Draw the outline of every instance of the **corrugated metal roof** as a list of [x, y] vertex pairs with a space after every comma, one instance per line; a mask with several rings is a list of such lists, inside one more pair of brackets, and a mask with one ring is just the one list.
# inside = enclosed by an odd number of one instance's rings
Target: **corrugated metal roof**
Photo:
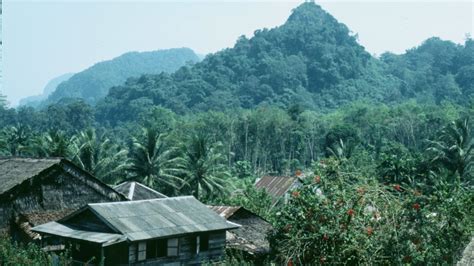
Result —
[[14, 187], [22, 183], [30, 178], [35, 176], [46, 170], [56, 164], [60, 163], [61, 159], [58, 158], [46, 159], [18, 158], [0, 158], [0, 195], [8, 191]]
[[136, 201], [88, 204], [89, 208], [114, 229], [119, 232], [125, 235], [129, 240], [134, 241], [198, 232], [233, 229], [239, 227], [234, 224], [229, 223], [192, 196], [187, 196], [183, 197], [178, 197]]
[[208, 206], [209, 208], [221, 216], [227, 219], [233, 215], [236, 211], [237, 211], [242, 207], [236, 206]]
[[282, 197], [283, 195], [295, 185], [298, 180], [299, 179], [295, 177], [277, 176], [265, 176], [260, 179], [260, 181], [259, 179], [255, 185], [256, 188], [261, 189], [265, 189], [269, 195], [273, 197], [274, 199]]
[[122, 183], [114, 187], [115, 190], [121, 193], [129, 199], [132, 200], [141, 200], [161, 198], [167, 198], [167, 196], [157, 191], [138, 182], [131, 181], [127, 181], [127, 182]]
[[127, 240], [123, 235], [119, 234], [104, 233], [98, 232], [94, 232], [79, 230], [57, 222], [50, 222], [48, 223], [34, 227], [32, 231], [40, 233], [48, 234], [53, 235], [58, 235], [64, 237], [92, 242], [102, 244], [115, 243]]

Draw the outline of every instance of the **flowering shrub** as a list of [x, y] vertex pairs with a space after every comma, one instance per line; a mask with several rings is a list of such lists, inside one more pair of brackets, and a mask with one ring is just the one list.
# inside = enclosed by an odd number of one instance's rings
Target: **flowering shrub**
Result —
[[445, 262], [451, 264], [456, 261], [456, 257], [469, 239], [469, 235], [473, 228], [471, 221], [474, 216], [472, 209], [474, 205], [472, 191], [453, 185], [440, 186], [431, 194], [422, 194], [420, 188], [403, 185], [387, 185], [379, 183], [376, 178], [368, 178], [356, 173], [346, 173], [338, 160], [326, 160], [323, 165], [318, 165], [314, 176], [305, 180], [303, 186], [292, 192], [289, 203], [276, 212], [274, 219], [275, 229], [270, 236], [272, 247], [278, 257], [285, 262], [291, 261], [295, 264], [325, 263], [332, 264], [342, 263], [357, 264], [400, 264], [404, 263], [421, 264]]

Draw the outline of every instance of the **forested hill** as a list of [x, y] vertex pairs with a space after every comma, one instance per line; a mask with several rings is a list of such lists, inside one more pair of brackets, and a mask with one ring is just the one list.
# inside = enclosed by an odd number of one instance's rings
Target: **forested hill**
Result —
[[59, 84], [65, 81], [66, 81], [74, 75], [74, 73], [67, 73], [52, 79], [47, 84], [44, 88], [42, 94], [39, 95], [31, 96], [21, 99], [19, 103], [20, 106], [29, 106], [36, 107], [44, 100], [53, 92], [54, 92]]
[[102, 98], [106, 96], [110, 87], [122, 84], [130, 77], [139, 76], [146, 73], [151, 74], [157, 74], [163, 72], [174, 72], [180, 67], [184, 66], [187, 62], [198, 62], [200, 59], [190, 48], [178, 48], [176, 49], [161, 50], [148, 52], [129, 52], [111, 60], [98, 63], [87, 69], [74, 75], [68, 80], [58, 85], [57, 89], [50, 95], [44, 105], [57, 102], [64, 98], [82, 98], [87, 102], [93, 104]]
[[[314, 3], [304, 3], [295, 9], [284, 25], [271, 29], [256, 30], [253, 38], [240, 37], [234, 47], [209, 55], [201, 62], [192, 66], [183, 67], [173, 74], [145, 75], [130, 80], [125, 84], [111, 89], [109, 95], [98, 104], [98, 119], [104, 121], [124, 121], [132, 119], [152, 106], [160, 105], [179, 113], [186, 113], [192, 111], [221, 110], [238, 107], [249, 108], [264, 105], [273, 105], [285, 108], [294, 104], [314, 110], [328, 110], [361, 99], [371, 102], [387, 103], [400, 102], [417, 96], [430, 95], [437, 97], [452, 97], [443, 93], [443, 86], [449, 86], [457, 98], [463, 93], [473, 93], [468, 89], [461, 89], [456, 74], [462, 67], [453, 68], [449, 67], [441, 72], [435, 71], [440, 60], [449, 66], [459, 53], [468, 53], [472, 46], [469, 40], [465, 47], [435, 39], [430, 40], [420, 47], [400, 56], [385, 54], [381, 60], [373, 57], [358, 43], [356, 38], [345, 25], [341, 23]], [[441, 49], [447, 49], [452, 52], [451, 57], [445, 59]], [[432, 102], [437, 99], [427, 96], [422, 100]], [[439, 88], [431, 88], [430, 84], [437, 84]], [[438, 76], [445, 82], [439, 84]]]

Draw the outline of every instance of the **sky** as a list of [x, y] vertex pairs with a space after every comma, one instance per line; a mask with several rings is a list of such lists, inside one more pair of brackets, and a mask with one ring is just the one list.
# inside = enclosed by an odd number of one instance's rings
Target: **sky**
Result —
[[[49, 80], [66, 73], [81, 71], [100, 61], [111, 59], [129, 51], [147, 51], [180, 47], [188, 47], [201, 54], [212, 53], [228, 47], [232, 47], [239, 36], [244, 35], [251, 37], [256, 29], [276, 27], [284, 23], [294, 8], [304, 1], [251, 1], [247, 0], [233, 1], [199, 1], [195, 0], [175, 1], [145, 0], [57, 0], [53, 1], [33, 0], [3, 0], [3, 42], [2, 83], [0, 93], [5, 94], [11, 106], [16, 106], [21, 98], [32, 95], [40, 94]], [[470, 0], [431, 1], [395, 0], [390, 1], [378, 0], [361, 1], [357, 0], [315, 1], [337, 19], [348, 26], [353, 33], [357, 33], [359, 41], [370, 53], [377, 56], [387, 51], [401, 53], [420, 44], [428, 38], [435, 36], [458, 43], [464, 43], [467, 34], [473, 35], [474, 2]]]

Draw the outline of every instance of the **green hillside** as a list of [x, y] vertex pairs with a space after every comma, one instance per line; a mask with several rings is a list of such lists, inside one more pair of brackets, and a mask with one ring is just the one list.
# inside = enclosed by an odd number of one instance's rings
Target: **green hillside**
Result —
[[129, 52], [111, 60], [98, 63], [87, 69], [74, 75], [66, 82], [61, 83], [53, 93], [48, 98], [45, 104], [54, 103], [64, 98], [82, 98], [87, 102], [93, 104], [107, 95], [109, 88], [124, 83], [128, 78], [141, 75], [145, 73], [156, 74], [163, 72], [173, 72], [188, 62], [195, 62], [200, 61], [198, 57], [191, 49], [185, 48], [162, 50], [148, 52]]

